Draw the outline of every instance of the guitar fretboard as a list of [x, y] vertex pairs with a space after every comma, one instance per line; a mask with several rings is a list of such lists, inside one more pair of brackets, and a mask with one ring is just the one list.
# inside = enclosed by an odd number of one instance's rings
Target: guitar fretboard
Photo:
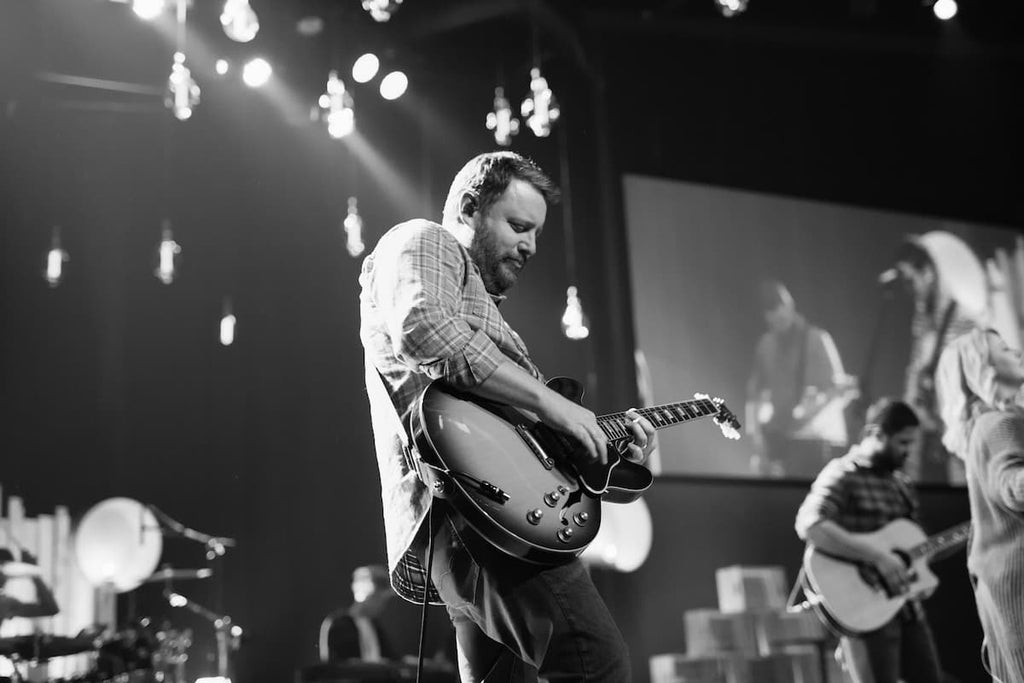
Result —
[[911, 549], [908, 554], [914, 559], [922, 557], [929, 557], [944, 550], [951, 548], [967, 540], [970, 530], [970, 522], [965, 522], [930, 537], [925, 541]]
[[[637, 409], [638, 413], [647, 419], [658, 429], [693, 420], [716, 415], [719, 411], [718, 407], [711, 399], [693, 399], [693, 400]], [[610, 440], [627, 438], [633, 436], [633, 431], [631, 427], [632, 419], [623, 412], [602, 415], [597, 418], [600, 426]]]

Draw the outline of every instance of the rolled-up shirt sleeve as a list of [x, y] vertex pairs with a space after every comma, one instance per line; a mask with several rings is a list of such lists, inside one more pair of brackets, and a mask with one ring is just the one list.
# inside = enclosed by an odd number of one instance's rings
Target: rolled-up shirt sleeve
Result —
[[472, 265], [466, 253], [454, 238], [437, 225], [418, 229], [400, 231], [386, 248], [394, 253], [378, 255], [373, 275], [373, 298], [386, 328], [396, 358], [412, 370], [463, 388], [475, 386], [486, 380], [506, 358], [482, 328], [482, 322], [460, 309], [467, 278]]
[[807, 532], [814, 525], [824, 520], [836, 520], [843, 506], [846, 495], [845, 479], [838, 459], [829, 462], [816, 479], [800, 507], [796, 516], [795, 527], [796, 532], [800, 538], [805, 540]]

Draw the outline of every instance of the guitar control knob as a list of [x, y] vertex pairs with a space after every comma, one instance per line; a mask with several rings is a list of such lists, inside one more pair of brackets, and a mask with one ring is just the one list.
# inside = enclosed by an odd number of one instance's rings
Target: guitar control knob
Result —
[[563, 485], [559, 485], [558, 487], [557, 485], [557, 490], [560, 494], [564, 494], [563, 495], [568, 493], [568, 488]]
[[537, 508], [531, 511], [527, 514], [527, 520], [530, 524], [535, 525], [539, 525], [544, 513], [542, 509]]
[[589, 520], [589, 512], [583, 511], [578, 513], [574, 514], [573, 519], [578, 526], [582, 526], [586, 525]]
[[564, 543], [569, 543], [574, 533], [572, 528], [568, 527], [564, 527], [558, 531], [556, 535], [559, 540]]
[[543, 499], [545, 503], [550, 507], [554, 507], [561, 498], [561, 493], [556, 491], [552, 491], [545, 494]]

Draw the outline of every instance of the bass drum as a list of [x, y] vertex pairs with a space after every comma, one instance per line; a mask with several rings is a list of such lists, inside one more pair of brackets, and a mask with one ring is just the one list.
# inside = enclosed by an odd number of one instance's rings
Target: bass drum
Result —
[[155, 631], [152, 627], [149, 619], [141, 619], [127, 628], [117, 632], [100, 646], [94, 668], [87, 676], [88, 680], [100, 683], [155, 683], [158, 679], [154, 671], [154, 659], [160, 647], [160, 643]]
[[74, 550], [78, 566], [88, 581], [95, 587], [110, 587], [120, 594], [135, 589], [157, 568], [162, 550], [162, 534], [157, 520], [150, 508], [130, 498], [118, 497], [101, 501], [88, 510], [81, 520], [75, 533]]

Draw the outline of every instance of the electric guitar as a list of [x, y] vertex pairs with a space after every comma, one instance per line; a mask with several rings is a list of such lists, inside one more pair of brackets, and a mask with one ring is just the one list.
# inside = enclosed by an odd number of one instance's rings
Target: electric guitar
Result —
[[[620, 456], [617, 449], [632, 439], [631, 419], [622, 412], [598, 417], [598, 423], [610, 442], [607, 464], [582, 462], [575, 440], [541, 423], [534, 414], [456, 391], [436, 380], [424, 390], [410, 412], [409, 427], [417, 470], [434, 495], [447, 501], [476, 532], [506, 554], [540, 564], [555, 564], [579, 555], [596, 536], [601, 520], [601, 500], [624, 503], [634, 500], [654, 482], [650, 470]], [[728, 438], [739, 438], [739, 422], [721, 400], [698, 394], [693, 400], [638, 409], [657, 429], [707, 417], [713, 418]], [[580, 384], [568, 378], [554, 378], [547, 386], [579, 404], [583, 392]]]
[[907, 565], [911, 578], [909, 589], [905, 594], [893, 596], [886, 592], [873, 568], [857, 562], [829, 555], [809, 544], [804, 556], [805, 586], [809, 601], [824, 622], [842, 634], [855, 636], [881, 628], [893, 618], [908, 600], [932, 592], [938, 585], [938, 579], [927, 564], [936, 554], [964, 545], [969, 535], [970, 522], [963, 523], [928, 538], [918, 525], [907, 519], [897, 519], [874, 532], [855, 535], [880, 549], [895, 552]]

